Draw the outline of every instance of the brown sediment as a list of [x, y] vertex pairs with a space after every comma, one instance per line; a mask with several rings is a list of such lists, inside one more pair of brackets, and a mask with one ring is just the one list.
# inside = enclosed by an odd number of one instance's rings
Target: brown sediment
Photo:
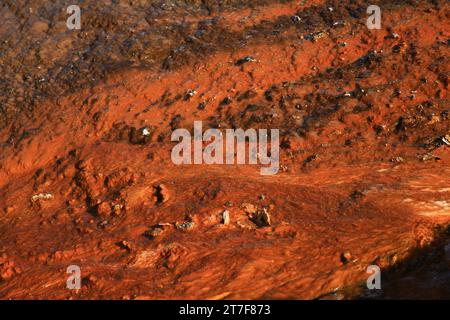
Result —
[[[146, 298], [163, 299], [219, 298], [232, 299], [313, 299], [365, 280], [367, 265], [376, 264], [386, 271], [428, 249], [450, 222], [449, 148], [442, 138], [450, 133], [450, 109], [448, 101], [449, 5], [444, 1], [378, 1], [384, 10], [382, 30], [367, 30], [364, 2], [319, 1], [303, 6], [293, 2], [264, 1], [244, 8], [232, 1], [224, 8], [186, 6], [151, 14], [148, 10], [96, 6], [88, 13], [86, 30], [76, 33], [52, 31], [62, 17], [48, 12], [57, 12], [63, 4], [41, 5], [38, 16], [51, 20], [42, 42], [32, 50], [43, 51], [47, 40], [67, 44], [67, 51], [57, 51], [53, 60], [42, 57], [36, 63], [25, 34], [0, 57], [6, 80], [2, 82], [4, 119], [0, 137], [0, 298], [96, 299]], [[192, 129], [194, 120], [203, 120], [204, 127], [237, 128], [279, 128], [281, 137], [281, 171], [275, 176], [260, 176], [259, 167], [250, 165], [174, 165], [171, 161], [171, 131], [176, 128]], [[6, 1], [0, 14], [20, 21], [26, 31], [32, 21], [19, 5]], [[19, 78], [32, 71], [38, 62], [44, 76], [52, 79], [46, 88], [25, 85]], [[67, 266], [80, 265], [84, 279], [82, 289], [74, 292], [66, 288]], [[5, 22], [0, 34], [10, 41], [14, 34]], [[59, 67], [69, 68], [72, 63], [82, 67], [78, 71], [54, 73]], [[84, 47], [84, 58], [72, 62], [74, 51]], [[268, 210], [263, 223], [253, 215]], [[136, 31], [129, 31], [126, 22], [134, 22]], [[100, 32], [109, 32], [111, 40], [99, 37]], [[227, 210], [229, 223], [223, 223], [223, 211]], [[99, 19], [106, 11], [112, 19]], [[247, 56], [253, 61], [236, 63]], [[112, 17], [128, 17], [125, 22]], [[302, 22], [291, 19], [297, 14]]]

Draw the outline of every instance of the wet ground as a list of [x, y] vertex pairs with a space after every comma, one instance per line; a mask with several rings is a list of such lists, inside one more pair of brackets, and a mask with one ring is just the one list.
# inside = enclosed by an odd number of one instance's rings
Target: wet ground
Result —
[[[445, 1], [375, 1], [382, 9], [382, 30], [367, 30], [366, 1], [252, 1], [252, 6], [240, 1], [83, 1], [81, 31], [70, 31], [65, 27], [67, 1], [3, 1], [0, 5], [0, 72], [0, 112], [0, 297], [4, 299], [42, 298], [51, 299], [305, 299], [330, 298], [449, 298], [448, 229], [450, 222], [450, 153], [450, 106], [448, 102], [449, 4]], [[171, 132], [177, 128], [192, 129], [194, 120], [202, 120], [205, 128], [280, 128], [281, 166], [277, 176], [261, 176], [256, 165], [174, 165], [171, 160]], [[367, 278], [366, 267], [376, 263], [382, 270], [382, 292], [365, 292], [361, 286]], [[67, 266], [80, 265], [83, 278], [81, 290], [66, 289]], [[263, 211], [270, 215], [270, 224], [254, 218]], [[224, 223], [223, 211], [227, 210], [230, 222]]]

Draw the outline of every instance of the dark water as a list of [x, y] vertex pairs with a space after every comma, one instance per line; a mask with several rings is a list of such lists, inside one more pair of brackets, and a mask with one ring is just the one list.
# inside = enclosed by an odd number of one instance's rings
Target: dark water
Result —
[[424, 265], [418, 269], [398, 277], [395, 277], [387, 281], [382, 288], [379, 298], [384, 299], [450, 299], [450, 239], [449, 239], [443, 249], [444, 251], [443, 258], [433, 263]]
[[365, 283], [340, 290], [321, 297], [320, 299], [331, 300], [357, 299], [372, 300], [387, 300], [392, 299], [396, 300], [411, 299], [419, 300], [440, 299], [450, 299], [450, 237], [444, 245], [434, 252], [429, 254], [437, 257], [435, 258], [428, 256], [424, 263], [417, 263], [415, 268], [405, 272], [392, 272], [383, 278], [384, 270], [381, 274], [381, 290], [368, 290]]

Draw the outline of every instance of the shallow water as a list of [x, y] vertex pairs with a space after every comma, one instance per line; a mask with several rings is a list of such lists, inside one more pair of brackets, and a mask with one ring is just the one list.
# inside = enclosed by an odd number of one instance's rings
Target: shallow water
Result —
[[382, 284], [382, 292], [379, 298], [384, 299], [450, 299], [450, 240], [449, 238], [444, 248], [444, 252], [443, 259], [433, 263], [424, 265], [419, 269], [394, 278], [387, 282], [384, 286]]
[[437, 250], [443, 250], [434, 261], [426, 263], [406, 272], [396, 272], [384, 278], [382, 270], [381, 283], [381, 290], [370, 290], [366, 288], [365, 284], [351, 287], [325, 295], [320, 299], [331, 300], [357, 299], [376, 300], [390, 300], [388, 299], [401, 300], [415, 299], [422, 300], [445, 299], [450, 299], [450, 239], [448, 239], [445, 245]]

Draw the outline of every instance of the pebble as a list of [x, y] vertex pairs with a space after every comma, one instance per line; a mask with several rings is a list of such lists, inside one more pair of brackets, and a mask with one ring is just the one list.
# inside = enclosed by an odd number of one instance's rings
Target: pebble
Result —
[[119, 215], [123, 207], [123, 205], [119, 204], [117, 204], [113, 206], [113, 210], [114, 214], [118, 215], [118, 213]]
[[352, 262], [356, 261], [355, 260], [352, 255], [350, 251], [346, 251], [341, 254], [341, 261], [345, 264]]
[[252, 220], [255, 222], [258, 227], [266, 227], [271, 225], [271, 217], [266, 207], [261, 210], [258, 210], [258, 211]]
[[404, 162], [404, 159], [402, 157], [398, 156], [399, 157], [395, 157], [391, 159], [391, 162], [396, 163], [400, 163]]
[[424, 161], [435, 160], [440, 160], [440, 158], [430, 153], [428, 153], [422, 156], [419, 156], [420, 160], [426, 162]]
[[143, 129], [142, 127], [142, 135], [144, 136], [148, 136], [152, 133], [151, 132], [148, 127], [144, 127]]
[[177, 229], [185, 231], [187, 231], [191, 230], [195, 227], [195, 223], [191, 221], [187, 221], [189, 222], [185, 222], [178, 224], [176, 224]]
[[50, 193], [40, 193], [35, 195], [34, 194], [31, 198], [31, 201], [34, 202], [38, 201], [39, 200], [52, 200], [54, 198], [52, 194]]
[[186, 100], [192, 97], [198, 93], [196, 92], [198, 91], [194, 90], [191, 89], [187, 91], [185, 97]]
[[307, 40], [309, 40], [313, 42], [316, 42], [317, 40], [326, 36], [326, 33], [322, 31], [318, 31], [320, 32], [316, 32], [306, 35], [305, 38]]
[[447, 135], [443, 137], [442, 136], [441, 140], [443, 143], [449, 146], [450, 146], [450, 135]]
[[230, 223], [230, 217], [229, 212], [230, 211], [226, 210], [222, 212], [222, 224], [227, 225]]
[[171, 225], [166, 223], [158, 223], [157, 225], [153, 226], [147, 231], [143, 234], [146, 236], [152, 239], [157, 237], [160, 236], [166, 232]]
[[131, 251], [132, 247], [131, 243], [125, 240], [123, 240], [118, 243], [119, 247], [120, 247], [128, 251]]
[[256, 62], [257, 60], [251, 56], [247, 56], [243, 58], [238, 60], [235, 64], [239, 66], [249, 62]]
[[295, 16], [291, 16], [293, 17], [291, 18], [293, 22], [301, 22], [302, 18], [297, 15], [293, 15]]
[[221, 101], [220, 105], [228, 105], [232, 102], [232, 98], [230, 97], [226, 97]]
[[204, 110], [206, 107], [206, 103], [205, 102], [201, 102], [201, 104], [200, 102], [197, 108], [200, 110]]

